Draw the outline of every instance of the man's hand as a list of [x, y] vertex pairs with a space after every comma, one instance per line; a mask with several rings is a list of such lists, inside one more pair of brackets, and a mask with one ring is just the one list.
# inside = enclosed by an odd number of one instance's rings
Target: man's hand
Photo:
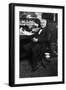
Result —
[[34, 36], [33, 40], [34, 42], [38, 42], [38, 38], [35, 38]]

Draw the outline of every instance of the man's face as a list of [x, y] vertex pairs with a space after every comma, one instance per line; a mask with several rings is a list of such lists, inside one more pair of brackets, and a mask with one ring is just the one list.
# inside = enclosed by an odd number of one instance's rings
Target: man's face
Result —
[[44, 28], [46, 27], [47, 21], [48, 20], [44, 19], [42, 20], [41, 21], [41, 27]]

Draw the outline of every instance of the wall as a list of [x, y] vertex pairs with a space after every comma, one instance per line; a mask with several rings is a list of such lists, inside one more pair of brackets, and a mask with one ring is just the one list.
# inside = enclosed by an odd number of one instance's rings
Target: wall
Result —
[[12, 88], [8, 86], [8, 53], [9, 55], [8, 48], [8, 31], [9, 33], [8, 26], [9, 24], [8, 19], [9, 21], [8, 16], [8, 4], [12, 2], [19, 3], [29, 3], [36, 4], [34, 3], [38, 4], [42, 4], [53, 5], [61, 5], [66, 7], [66, 0], [0, 0], [0, 90], [6, 90], [4, 89], [8, 90], [12, 90], [10, 89], [18, 90], [18, 89], [22, 90], [20, 89], [27, 90], [25, 89], [32, 90], [30, 89], [35, 90], [36, 89], [41, 90], [45, 90], [43, 89], [47, 90], [51, 89], [49, 90], [55, 90], [53, 89], [58, 90], [65, 90], [66, 86], [66, 84], [58, 85], [52, 85], [38, 86], [23, 87]]

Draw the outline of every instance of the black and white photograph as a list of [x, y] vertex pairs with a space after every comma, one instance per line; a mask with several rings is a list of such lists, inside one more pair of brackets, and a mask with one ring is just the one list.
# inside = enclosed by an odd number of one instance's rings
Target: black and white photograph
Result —
[[10, 86], [18, 85], [34, 85], [49, 84], [64, 83], [64, 52], [63, 48], [64, 42], [64, 22], [64, 7], [62, 6], [51, 6], [43, 5], [19, 4], [10, 4], [10, 24], [10, 37], [11, 43], [10, 47], [11, 52], [10, 54], [12, 58], [10, 59], [11, 61], [9, 62], [10, 66], [10, 71], [9, 75], [11, 79], [10, 80]]
[[57, 44], [58, 40], [57, 38], [58, 28], [57, 17], [58, 19], [57, 13], [46, 13], [42, 12], [44, 13], [38, 12], [19, 12], [19, 33], [20, 37], [19, 35], [20, 43], [20, 66], [19, 64], [20, 68], [20, 78], [27, 77], [40, 77], [53, 76], [57, 76], [58, 74], [58, 65], [57, 67], [58, 63], [58, 55], [57, 50], [58, 46]]

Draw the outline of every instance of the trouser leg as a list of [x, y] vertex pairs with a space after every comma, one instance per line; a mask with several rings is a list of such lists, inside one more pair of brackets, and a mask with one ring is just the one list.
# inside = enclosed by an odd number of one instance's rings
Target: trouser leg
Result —
[[31, 64], [32, 62], [32, 68], [36, 67], [38, 62], [41, 60], [40, 53], [40, 48], [39, 44], [37, 44], [33, 46], [32, 51], [32, 59]]

